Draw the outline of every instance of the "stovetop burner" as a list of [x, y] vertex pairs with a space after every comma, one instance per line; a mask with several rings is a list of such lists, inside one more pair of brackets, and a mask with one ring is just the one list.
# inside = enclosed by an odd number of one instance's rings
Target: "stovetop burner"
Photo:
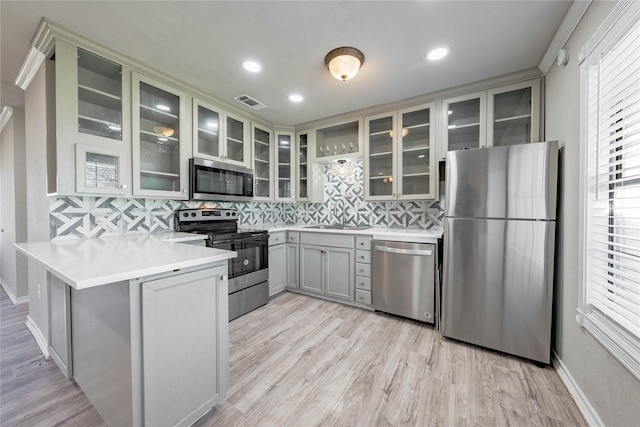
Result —
[[215, 241], [237, 239], [255, 236], [262, 236], [268, 232], [264, 230], [238, 231], [237, 220], [238, 222], [238, 213], [235, 209], [217, 208], [193, 208], [176, 210], [174, 214], [175, 226], [176, 231], [204, 234], [209, 235], [209, 241]]

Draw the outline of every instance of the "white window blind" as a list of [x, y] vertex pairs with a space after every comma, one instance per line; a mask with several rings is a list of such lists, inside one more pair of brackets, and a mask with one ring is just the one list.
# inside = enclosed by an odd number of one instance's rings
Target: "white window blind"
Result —
[[585, 270], [582, 308], [583, 314], [597, 331], [596, 335], [636, 376], [640, 376], [640, 356], [637, 351], [640, 347], [640, 20], [636, 20], [608, 49], [598, 52], [584, 64], [586, 97], [586, 182], [584, 189], [585, 212], [584, 263]]

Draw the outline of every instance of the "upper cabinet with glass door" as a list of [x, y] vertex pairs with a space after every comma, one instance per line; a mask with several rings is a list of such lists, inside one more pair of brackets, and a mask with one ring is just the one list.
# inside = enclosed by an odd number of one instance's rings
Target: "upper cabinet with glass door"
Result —
[[293, 151], [294, 139], [294, 134], [291, 132], [284, 132], [276, 132], [277, 149], [276, 160], [277, 164], [275, 169], [277, 186], [275, 200], [281, 202], [294, 202], [294, 182], [293, 177], [295, 176]]
[[433, 118], [434, 104], [430, 103], [394, 112], [365, 118], [366, 137], [365, 154], [365, 196], [367, 200], [411, 200], [435, 198], [435, 178], [432, 173], [435, 169], [434, 133]]
[[184, 92], [149, 78], [134, 74], [133, 82], [133, 172], [134, 194], [139, 195], [178, 198], [183, 199], [187, 197], [188, 169], [188, 152], [190, 132], [187, 130], [185, 114], [186, 110], [186, 96]]
[[441, 161], [446, 159], [446, 151], [475, 148], [519, 144], [540, 141], [540, 79], [500, 87], [486, 91], [444, 100], [443, 105], [443, 121], [446, 125], [440, 157]]
[[489, 90], [487, 101], [488, 105], [487, 114], [489, 122], [487, 133], [487, 141], [490, 146], [500, 146], [538, 142], [540, 138], [539, 112], [540, 108], [540, 80], [511, 85]]
[[76, 193], [125, 195], [131, 193], [130, 184], [130, 72], [121, 65], [101, 56], [58, 39], [56, 43], [56, 101], [57, 167], [56, 188], [50, 188], [51, 192], [60, 195], [71, 195]]
[[194, 140], [193, 149], [194, 157], [198, 157], [248, 167], [250, 166], [249, 122], [241, 117], [225, 113], [213, 105], [194, 98], [193, 103], [193, 118]]
[[448, 151], [468, 149], [484, 147], [486, 143], [486, 92], [480, 92], [443, 100], [443, 109], [445, 128], [443, 131], [443, 141], [444, 147], [442, 157], [445, 158]]
[[435, 138], [435, 130], [432, 122], [434, 114], [434, 103], [399, 111], [398, 116], [398, 174], [398, 199], [435, 199], [436, 177], [435, 172], [435, 161], [436, 157], [434, 144]]
[[395, 179], [397, 164], [396, 156], [397, 124], [397, 116], [395, 112], [372, 116], [365, 118], [365, 163], [364, 167], [365, 177], [365, 193], [367, 200], [394, 200], [397, 195], [397, 183]]
[[254, 200], [269, 201], [273, 200], [272, 187], [271, 183], [272, 181], [273, 171], [272, 167], [273, 163], [272, 156], [274, 150], [272, 149], [273, 131], [253, 123], [252, 129], [253, 151], [254, 189]]

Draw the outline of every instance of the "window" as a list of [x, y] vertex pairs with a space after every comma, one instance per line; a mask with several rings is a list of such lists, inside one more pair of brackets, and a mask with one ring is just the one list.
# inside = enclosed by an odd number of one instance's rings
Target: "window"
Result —
[[624, 14], [615, 9], [596, 34], [597, 40], [591, 40], [583, 49], [581, 56], [588, 51], [582, 66], [583, 115], [585, 133], [582, 145], [583, 155], [584, 179], [582, 183], [583, 201], [583, 267], [582, 294], [578, 319], [603, 345], [640, 379], [640, 8], [626, 4]]

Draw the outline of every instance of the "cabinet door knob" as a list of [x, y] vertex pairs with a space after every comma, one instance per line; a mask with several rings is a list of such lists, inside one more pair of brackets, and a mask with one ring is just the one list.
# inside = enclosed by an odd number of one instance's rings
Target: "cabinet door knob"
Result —
[[120, 189], [126, 189], [127, 187], [127, 185], [126, 184], [122, 184], [120, 187], [122, 188]]
[[183, 188], [182, 191], [183, 193], [187, 193], [187, 189], [185, 188]]

